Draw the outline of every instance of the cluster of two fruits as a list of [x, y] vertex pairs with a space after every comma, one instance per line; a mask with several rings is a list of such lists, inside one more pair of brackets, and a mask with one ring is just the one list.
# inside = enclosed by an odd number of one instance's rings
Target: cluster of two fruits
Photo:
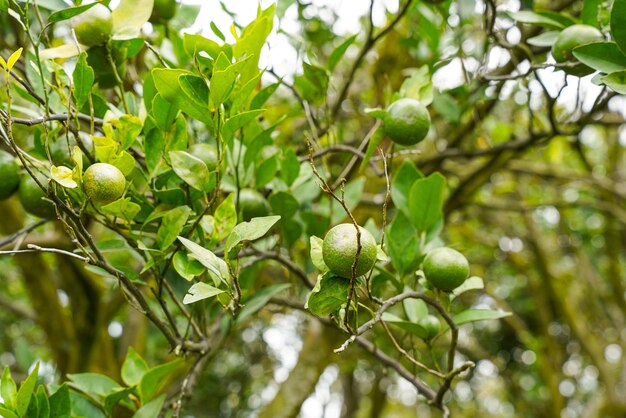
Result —
[[[26, 212], [42, 218], [53, 218], [55, 214], [54, 206], [46, 197], [45, 193], [33, 178], [29, 175], [20, 176], [19, 167], [13, 156], [5, 151], [0, 150], [0, 200], [5, 200], [17, 192], [19, 200]], [[88, 167], [83, 176], [83, 188], [86, 195], [92, 201], [105, 204], [119, 199], [125, 191], [126, 180], [122, 172], [115, 166], [105, 163], [97, 163]], [[45, 184], [45, 178], [42, 176], [37, 178]]]

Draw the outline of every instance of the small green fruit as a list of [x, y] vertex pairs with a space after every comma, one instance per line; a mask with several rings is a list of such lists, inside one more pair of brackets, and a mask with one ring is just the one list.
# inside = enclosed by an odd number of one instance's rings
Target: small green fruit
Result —
[[[346, 278], [352, 278], [352, 268], [357, 252], [357, 235], [355, 226], [351, 223], [344, 223], [336, 226], [329, 230], [323, 241], [322, 250], [322, 255], [325, 263], [331, 272], [338, 276]], [[367, 273], [374, 265], [376, 260], [377, 254], [376, 242], [373, 236], [365, 229], [359, 226], [361, 247], [356, 268], [356, 277], [361, 276]]]
[[[588, 25], [577, 24], [568, 27], [562, 30], [557, 37], [555, 42], [552, 47], [552, 55], [557, 63], [577, 61], [573, 54], [573, 49], [584, 44], [597, 41], [602, 41], [603, 37], [601, 32], [593, 26]], [[593, 69], [581, 63], [573, 67], [563, 67], [562, 69], [569, 74], [581, 77], [593, 73]]]
[[4, 150], [0, 150], [0, 201], [9, 198], [18, 188], [20, 182], [19, 173], [19, 168], [13, 156]]
[[425, 258], [423, 264], [423, 271], [426, 278], [433, 286], [443, 291], [450, 292], [465, 282], [469, 275], [469, 264], [464, 255], [453, 249], [445, 247], [441, 247], [430, 251]]
[[402, 98], [389, 105], [383, 118], [385, 134], [393, 141], [398, 144], [406, 146], [412, 146], [422, 141], [428, 133], [431, 123], [430, 116], [425, 106], [417, 100], [409, 98]]
[[88, 47], [96, 46], [104, 44], [110, 38], [113, 28], [112, 13], [107, 7], [101, 4], [97, 4], [86, 11], [73, 17], [70, 22], [76, 34], [76, 37], [79, 43]]
[[106, 204], [114, 201], [120, 198], [124, 192], [126, 184], [126, 179], [122, 172], [116, 167], [107, 163], [96, 163], [87, 168], [83, 177], [83, 188], [88, 198], [95, 202]]
[[156, 22], [162, 22], [167, 21], [174, 17], [176, 13], [177, 9], [177, 4], [176, 0], [154, 0], [154, 4], [151, 16], [149, 21]]
[[[48, 200], [46, 194], [35, 181], [35, 180], [28, 175], [24, 175], [21, 180], [18, 191], [18, 197], [22, 206], [27, 213], [46, 219], [53, 219], [56, 215], [54, 204]], [[47, 183], [47, 179], [43, 176], [37, 176], [38, 180], [45, 186]]]

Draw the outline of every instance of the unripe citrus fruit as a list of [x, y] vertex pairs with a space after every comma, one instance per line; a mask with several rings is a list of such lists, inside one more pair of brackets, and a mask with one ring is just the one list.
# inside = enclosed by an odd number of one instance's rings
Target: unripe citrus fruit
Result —
[[393, 141], [401, 145], [408, 146], [415, 145], [425, 138], [430, 128], [431, 123], [430, 116], [425, 106], [417, 100], [409, 98], [402, 98], [389, 105], [383, 118], [385, 134]]
[[[587, 43], [604, 40], [602, 34], [599, 30], [592, 26], [588, 25], [577, 24], [568, 27], [562, 30], [557, 37], [552, 47], [552, 55], [557, 63], [562, 63], [576, 60], [572, 52], [574, 48]], [[581, 63], [573, 67], [566, 67], [562, 68], [566, 73], [578, 76], [583, 76], [593, 73], [593, 69]]]
[[176, 0], [154, 0], [154, 4], [151, 16], [149, 21], [154, 21], [158, 22], [170, 20], [176, 13], [177, 8], [177, 4]]
[[432, 315], [428, 315], [419, 321], [419, 325], [421, 325], [425, 330], [427, 335], [427, 339], [431, 339], [437, 335], [440, 331], [441, 327], [440, 328], [440, 323], [438, 318]]
[[0, 200], [8, 198], [17, 190], [20, 181], [19, 174], [19, 168], [13, 156], [4, 150], [0, 150]]
[[124, 175], [117, 167], [107, 163], [97, 163], [88, 167], [83, 176], [83, 187], [85, 192], [89, 199], [99, 203], [110, 203], [120, 198], [124, 193], [126, 182]]
[[[352, 278], [352, 268], [357, 252], [357, 233], [354, 224], [350, 223], [344, 223], [336, 226], [329, 230], [323, 241], [322, 250], [322, 255], [325, 263], [331, 272], [338, 276], [346, 278]], [[368, 272], [373, 267], [376, 260], [377, 253], [376, 242], [373, 236], [365, 229], [359, 226], [361, 249], [356, 267], [356, 277], [361, 276]]]
[[258, 217], [263, 217], [269, 215], [269, 207], [264, 195], [253, 189], [245, 188], [240, 190], [239, 195], [239, 207], [241, 211], [243, 220], [248, 221], [253, 218]]
[[71, 25], [74, 29], [78, 42], [85, 46], [90, 47], [104, 44], [110, 38], [113, 28], [111, 11], [105, 6], [101, 4], [97, 4], [81, 14], [74, 16], [71, 20]]
[[433, 286], [443, 291], [450, 292], [465, 282], [469, 275], [469, 263], [463, 254], [453, 249], [445, 247], [440, 247], [430, 251], [425, 258], [423, 264], [423, 271], [426, 278]]
[[216, 169], [218, 157], [215, 147], [211, 145], [202, 143], [191, 145], [190, 150], [189, 149], [190, 154], [198, 158], [204, 162], [210, 171], [214, 171]]
[[[21, 180], [18, 191], [18, 197], [22, 206], [26, 212], [39, 217], [47, 219], [53, 218], [57, 215], [53, 203], [46, 199], [46, 194], [35, 181], [35, 180], [28, 175], [24, 175]], [[46, 178], [43, 176], [38, 176], [38, 180], [45, 186], [47, 182]]]

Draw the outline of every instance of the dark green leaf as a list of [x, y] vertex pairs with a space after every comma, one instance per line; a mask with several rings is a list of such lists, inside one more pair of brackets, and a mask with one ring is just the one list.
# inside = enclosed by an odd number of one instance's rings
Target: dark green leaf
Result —
[[298, 176], [300, 171], [300, 162], [296, 154], [292, 149], [288, 149], [283, 155], [283, 158], [281, 162], [281, 178], [286, 182], [287, 186], [291, 186]]
[[107, 418], [100, 408], [87, 398], [74, 391], [69, 391], [70, 395], [71, 409], [73, 417], [100, 418]]
[[392, 261], [394, 268], [402, 275], [411, 271], [414, 267], [419, 255], [419, 239], [417, 230], [411, 224], [407, 216], [403, 212], [398, 211], [387, 231], [388, 237], [386, 241], [386, 248]]
[[193, 280], [193, 278], [202, 274], [205, 270], [204, 266], [196, 260], [190, 259], [186, 253], [181, 251], [177, 251], [174, 256], [172, 264], [177, 273], [186, 280], [189, 281]]
[[320, 280], [309, 296], [306, 307], [312, 313], [320, 317], [324, 317], [334, 312], [346, 303], [350, 286], [350, 280], [332, 275], [333, 274], [325, 274]]
[[39, 367], [39, 363], [38, 361], [29, 376], [21, 384], [16, 396], [16, 408], [15, 410], [19, 416], [25, 415], [32, 397], [37, 381]]
[[255, 185], [258, 190], [268, 184], [275, 176], [278, 169], [278, 159], [276, 155], [272, 155], [272, 156], [266, 159], [259, 164], [256, 170], [255, 181]]
[[626, 69], [626, 57], [614, 42], [592, 42], [573, 49], [574, 56], [581, 62], [596, 70], [607, 74], [617, 72]]
[[581, 15], [581, 19], [582, 23], [591, 26], [598, 27], [598, 18], [599, 8], [603, 2], [602, 0], [584, 0]]
[[[93, 69], [87, 64], [87, 53], [83, 51], [80, 54], [73, 73], [74, 93], [77, 108], [82, 108], [88, 100], [95, 78]], [[92, 7], [95, 3], [88, 5]]]
[[64, 383], [49, 398], [50, 408], [50, 418], [70, 418], [71, 414], [71, 410], [70, 395], [69, 390], [67, 384]]
[[612, 73], [605, 76], [600, 79], [603, 83], [616, 92], [620, 94], [626, 94], [626, 70], [616, 72]]
[[139, 387], [139, 392], [143, 404], [145, 404], [151, 400], [162, 387], [164, 387], [167, 382], [166, 377], [176, 370], [182, 362], [182, 359], [175, 359], [177, 360], [157, 366], [149, 370], [142, 378]]
[[411, 188], [417, 180], [424, 177], [421, 173], [410, 160], [405, 160], [402, 165], [396, 173], [393, 179], [391, 187], [391, 194], [392, 200], [397, 209], [404, 212], [408, 217], [409, 211], [408, 202]]
[[622, 52], [626, 54], [626, 0], [615, 0], [612, 6], [610, 18], [610, 25], [612, 37]]
[[105, 412], [108, 416], [112, 415], [114, 407], [121, 402], [129, 403], [129, 395], [134, 392], [134, 388], [122, 388], [114, 391], [105, 397], [103, 404], [103, 408]]
[[269, 197], [269, 202], [272, 208], [272, 213], [280, 215], [281, 219], [287, 220], [294, 216], [299, 209], [300, 205], [297, 199], [291, 194], [287, 192], [283, 191], [273, 192]]
[[380, 125], [371, 137], [367, 147], [366, 153], [364, 158], [362, 159], [359, 170], [361, 171], [365, 169], [368, 165], [370, 160], [374, 154], [377, 150], [384, 137], [384, 131]]
[[323, 273], [329, 272], [329, 270], [323, 259], [323, 253], [322, 249], [323, 245], [323, 240], [316, 236], [310, 236], [310, 254], [311, 260], [314, 266]]
[[33, 399], [36, 399], [37, 405], [37, 413], [36, 418], [50, 418], [50, 405], [44, 386], [40, 385], [37, 390], [36, 395]]
[[408, 205], [409, 207], [409, 219], [414, 227], [420, 232], [427, 232], [441, 220], [443, 216], [442, 210], [445, 187], [445, 179], [440, 173], [435, 173], [426, 178], [417, 180], [410, 189]]
[[189, 99], [194, 102], [197, 106], [202, 107], [208, 106], [209, 100], [209, 90], [205, 81], [200, 77], [188, 74], [184, 74], [179, 77], [179, 80], [180, 87], [187, 97]]
[[57, 11], [51, 14], [48, 18], [48, 23], [56, 23], [65, 20], [69, 19], [84, 12], [97, 4], [98, 3], [93, 3], [74, 7], [66, 8], [62, 10]]

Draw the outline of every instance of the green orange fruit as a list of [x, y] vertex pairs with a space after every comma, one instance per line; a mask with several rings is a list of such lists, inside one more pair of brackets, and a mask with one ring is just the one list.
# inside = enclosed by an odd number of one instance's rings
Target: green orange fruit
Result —
[[423, 263], [423, 271], [426, 278], [434, 287], [447, 292], [451, 291], [463, 284], [469, 276], [469, 265], [468, 261], [463, 254], [453, 249], [445, 247], [441, 247], [431, 250], [426, 256]]
[[[357, 233], [354, 224], [350, 223], [344, 223], [336, 226], [329, 230], [323, 241], [322, 250], [322, 255], [326, 265], [332, 273], [338, 276], [346, 278], [352, 278], [353, 273], [352, 268], [357, 252]], [[370, 271], [376, 262], [377, 252], [376, 242], [373, 236], [365, 229], [359, 226], [361, 249], [356, 266], [356, 277], [361, 276]]]
[[113, 28], [112, 13], [107, 7], [101, 4], [97, 4], [82, 13], [73, 17], [70, 22], [74, 30], [79, 43], [88, 47], [103, 45], [110, 38]]
[[258, 217], [263, 217], [269, 215], [269, 206], [267, 201], [263, 195], [256, 190], [247, 188], [239, 190], [239, 207], [242, 214], [242, 218], [244, 221], [248, 221], [253, 218]]
[[[56, 216], [56, 212], [54, 204], [48, 200], [46, 194], [39, 186], [33, 178], [28, 175], [24, 175], [21, 180], [18, 191], [18, 197], [22, 206], [26, 212], [39, 217], [47, 219], [51, 219]], [[38, 175], [37, 178], [44, 186], [47, 184], [47, 179], [43, 176]]]
[[198, 143], [200, 144], [195, 144], [190, 147], [189, 153], [194, 156], [198, 158], [204, 162], [210, 171], [214, 171], [217, 167], [218, 157], [215, 147], [209, 144], [203, 143]]
[[425, 106], [417, 100], [409, 98], [402, 98], [389, 105], [383, 118], [385, 134], [393, 141], [398, 144], [406, 146], [412, 146], [422, 141], [428, 133], [431, 123], [430, 116]]
[[177, 4], [176, 0], [154, 0], [154, 4], [151, 16], [149, 21], [161, 22], [169, 20], [175, 16], [177, 9]]
[[4, 150], [0, 150], [0, 200], [8, 199], [18, 188], [20, 182], [19, 173], [19, 168], [13, 156]]
[[121, 171], [116, 167], [107, 163], [97, 163], [88, 167], [83, 176], [83, 188], [88, 198], [95, 202], [106, 204], [114, 201], [120, 198], [125, 191], [126, 181], [125, 177]]
[[[604, 40], [602, 34], [597, 28], [589, 25], [577, 24], [568, 27], [562, 30], [557, 37], [552, 47], [552, 55], [557, 63], [572, 62], [577, 61], [573, 54], [573, 49], [581, 45], [592, 42]], [[569, 74], [579, 76], [583, 76], [593, 73], [593, 69], [581, 63], [573, 67], [563, 67], [562, 69]]]

